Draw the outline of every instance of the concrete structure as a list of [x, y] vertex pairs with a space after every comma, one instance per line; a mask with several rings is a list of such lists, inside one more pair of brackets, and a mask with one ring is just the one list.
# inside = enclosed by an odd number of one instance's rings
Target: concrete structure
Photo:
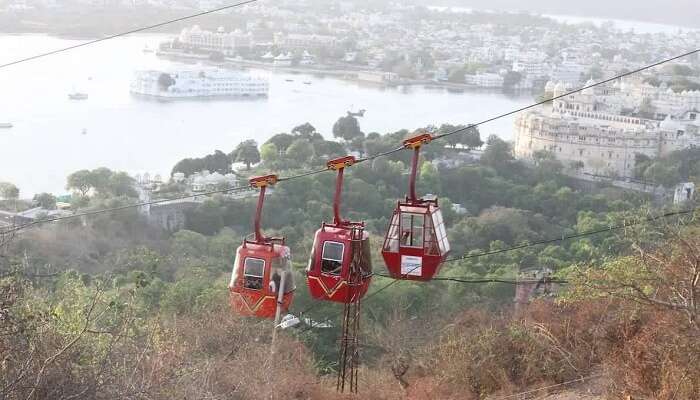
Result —
[[691, 182], [685, 182], [687, 183], [682, 183], [678, 185], [675, 189], [674, 194], [674, 204], [682, 204], [689, 201], [693, 200], [695, 196], [695, 184]]
[[551, 282], [552, 278], [552, 270], [548, 268], [540, 269], [521, 269], [517, 280], [514, 300], [516, 312], [525, 308], [534, 298], [553, 297], [558, 290], [559, 285]]

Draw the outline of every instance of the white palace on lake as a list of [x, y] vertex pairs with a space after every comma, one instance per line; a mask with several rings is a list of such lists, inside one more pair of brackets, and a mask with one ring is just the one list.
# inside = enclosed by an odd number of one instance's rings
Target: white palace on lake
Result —
[[137, 71], [131, 84], [131, 93], [151, 97], [168, 99], [187, 98], [234, 97], [267, 97], [269, 90], [269, 83], [267, 79], [242, 72], [219, 69], [200, 69], [198, 70], [181, 70], [170, 72], [151, 70]]
[[[633, 177], [636, 153], [654, 158], [666, 155], [673, 151], [700, 145], [700, 91], [675, 92], [663, 85], [656, 87], [637, 79], [617, 81], [613, 84], [586, 89], [580, 92], [560, 98], [531, 111], [523, 113], [516, 119], [515, 154], [519, 159], [533, 160], [536, 152], [546, 151], [551, 153], [566, 166], [583, 173], [616, 177]], [[545, 89], [547, 98], [551, 98], [566, 94], [574, 88], [550, 82]], [[586, 86], [592, 85], [594, 81], [589, 81]]]

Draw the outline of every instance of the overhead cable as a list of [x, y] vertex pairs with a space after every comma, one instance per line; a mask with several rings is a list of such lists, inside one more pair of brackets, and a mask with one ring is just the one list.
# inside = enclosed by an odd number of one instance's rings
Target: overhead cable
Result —
[[142, 27], [96, 39], [70, 46], [53, 50], [48, 52], [37, 54], [24, 58], [11, 61], [0, 65], [0, 69], [19, 64], [53, 55], [96, 44], [102, 42], [140, 32], [150, 30], [178, 22], [230, 9], [257, 2], [259, 0], [248, 0], [237, 3], [224, 6], [217, 8], [165, 21], [151, 25]]

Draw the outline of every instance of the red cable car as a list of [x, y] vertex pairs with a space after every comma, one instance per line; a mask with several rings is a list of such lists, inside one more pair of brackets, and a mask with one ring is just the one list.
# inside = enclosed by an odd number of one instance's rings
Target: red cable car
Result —
[[307, 269], [307, 281], [311, 296], [317, 299], [343, 303], [352, 303], [363, 297], [367, 291], [371, 280], [372, 270], [369, 237], [368, 233], [364, 231], [364, 222], [353, 222], [342, 219], [340, 215], [340, 203], [344, 169], [354, 164], [356, 160], [351, 155], [334, 160], [329, 161], [327, 165], [329, 169], [338, 171], [334, 201], [334, 222], [330, 223], [323, 222], [321, 228], [316, 232], [314, 242]]
[[396, 279], [427, 281], [432, 279], [439, 271], [441, 264], [445, 259], [450, 250], [442, 215], [437, 199], [417, 198], [415, 188], [415, 183], [417, 172], [420, 147], [432, 140], [432, 136], [426, 133], [403, 141], [405, 148], [414, 150], [411, 173], [409, 183], [409, 194], [404, 201], [399, 201], [391, 219], [382, 249], [382, 255], [391, 276]]
[[277, 181], [277, 175], [269, 175], [250, 179], [251, 186], [259, 188], [260, 192], [254, 222], [255, 231], [252, 238], [245, 238], [243, 244], [237, 249], [232, 276], [229, 286], [231, 307], [236, 314], [264, 318], [274, 318], [279, 319], [281, 313], [289, 309], [295, 288], [291, 266], [291, 255], [289, 247], [284, 245], [284, 238], [264, 237], [261, 231], [260, 223], [266, 188], [269, 185], [274, 185]]

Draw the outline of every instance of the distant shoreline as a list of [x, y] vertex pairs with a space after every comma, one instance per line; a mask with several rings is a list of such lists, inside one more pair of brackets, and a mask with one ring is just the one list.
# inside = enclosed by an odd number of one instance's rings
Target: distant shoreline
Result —
[[[396, 81], [376, 81], [359, 78], [361, 73], [380, 75], [382, 71], [358, 69], [341, 69], [319, 65], [315, 67], [291, 66], [281, 66], [254, 60], [239, 60], [227, 58], [222, 62], [211, 61], [206, 55], [192, 54], [174, 51], [159, 51], [155, 54], [162, 58], [180, 62], [194, 61], [201, 62], [211, 66], [223, 68], [254, 68], [277, 72], [296, 74], [306, 74], [331, 77], [352, 82], [375, 85], [379, 87], [422, 86], [431, 88], [463, 91], [493, 93], [505, 93], [503, 88], [487, 88], [451, 82], [438, 81], [427, 79], [403, 79]], [[529, 93], [529, 90], [523, 90], [524, 93]]]

